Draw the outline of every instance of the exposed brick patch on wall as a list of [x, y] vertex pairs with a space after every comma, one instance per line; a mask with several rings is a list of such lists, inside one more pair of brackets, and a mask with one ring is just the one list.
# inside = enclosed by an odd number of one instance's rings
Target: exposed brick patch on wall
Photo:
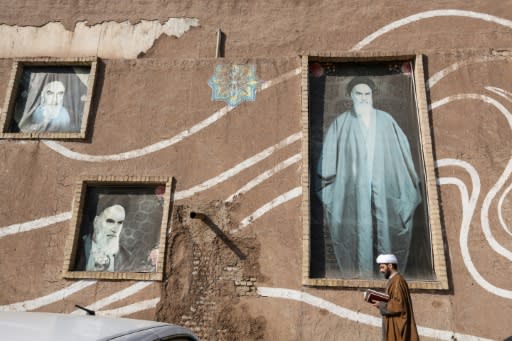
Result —
[[[248, 231], [232, 235], [227, 232], [233, 228], [230, 216], [231, 204], [226, 204], [221, 201], [215, 201], [193, 207], [185, 206], [176, 207], [172, 224], [172, 231], [169, 237], [166, 265], [165, 278], [162, 289], [162, 298], [157, 308], [157, 320], [184, 325], [192, 330], [203, 340], [258, 340], [264, 338], [265, 322], [264, 317], [254, 317], [248, 314], [244, 301], [249, 296], [257, 296], [256, 283], [260, 277], [258, 261], [259, 253], [259, 245], [254, 235]], [[191, 212], [197, 213], [195, 219], [190, 216]]]

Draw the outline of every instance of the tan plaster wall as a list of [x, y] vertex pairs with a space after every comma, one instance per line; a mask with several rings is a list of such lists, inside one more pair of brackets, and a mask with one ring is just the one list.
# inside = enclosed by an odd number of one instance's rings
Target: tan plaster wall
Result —
[[[217, 63], [255, 64], [259, 79], [269, 81], [300, 67], [300, 53], [346, 52], [371, 33], [399, 19], [425, 11], [458, 9], [512, 20], [512, 1], [493, 2], [435, 1], [343, 2], [339, 1], [241, 2], [237, 1], [179, 2], [147, 1], [129, 5], [112, 2], [78, 1], [5, 1], [0, 12], [0, 24], [37, 27], [56, 21], [72, 32], [79, 21], [93, 25], [111, 22], [154, 20], [164, 23], [170, 18], [195, 18], [201, 23], [178, 38], [160, 35], [139, 59], [103, 58], [99, 67], [88, 139], [84, 142], [59, 141], [60, 145], [80, 154], [107, 155], [135, 150], [172, 138], [226, 106], [223, 102], [211, 102], [211, 90], [207, 83]], [[483, 234], [481, 215], [485, 200], [510, 162], [511, 126], [501, 111], [483, 100], [466, 98], [462, 94], [475, 94], [498, 101], [507, 110], [512, 110], [512, 94], [506, 98], [484, 88], [489, 85], [510, 92], [512, 39], [510, 22], [499, 23], [466, 16], [441, 16], [412, 22], [382, 35], [362, 50], [378, 52], [425, 52], [427, 62], [426, 79], [451, 66], [461, 65], [429, 89], [429, 105], [453, 95], [460, 98], [430, 111], [436, 160], [453, 159], [471, 164], [480, 179], [479, 195], [467, 238], [470, 261], [488, 284], [482, 285], [471, 276], [460, 243], [463, 207], [457, 186], [439, 185], [450, 281], [450, 292], [414, 292], [413, 298], [418, 325], [436, 330], [496, 340], [512, 335], [508, 327], [512, 309], [511, 300], [498, 291], [510, 292], [511, 260], [494, 250]], [[258, 93], [255, 102], [244, 103], [201, 131], [159, 151], [121, 161], [92, 162], [65, 157], [49, 147], [45, 141], [0, 141], [0, 191], [4, 199], [0, 205], [0, 229], [71, 211], [74, 185], [80, 175], [174, 175], [177, 193], [218, 177], [251, 157], [301, 131], [300, 74]], [[0, 238], [0, 309], [72, 312], [75, 304], [90, 305], [134, 285], [136, 281], [102, 281], [33, 309], [33, 301], [67, 288], [79, 281], [61, 279], [62, 261], [70, 220]], [[299, 290], [351, 311], [376, 316], [375, 310], [362, 301], [358, 290], [310, 288], [302, 285], [302, 245], [301, 196], [275, 207], [241, 232], [255, 238], [258, 246], [258, 274], [256, 286]], [[240, 318], [223, 320], [221, 324], [250, 338], [251, 330], [240, 328], [246, 321], [254, 321], [254, 338], [262, 333], [265, 340], [376, 340], [381, 329], [347, 319], [305, 303], [269, 297], [238, 296], [234, 285], [221, 288]], [[175, 204], [185, 210], [204, 208], [205, 203], [226, 199], [250, 180], [302, 151], [299, 139], [250, 167]], [[298, 162], [279, 172], [235, 200], [229, 215], [234, 226], [266, 203], [301, 185], [302, 163]], [[173, 306], [160, 291], [173, 280], [173, 272], [166, 271], [166, 281], [150, 285], [134, 294], [114, 301], [99, 310], [111, 310], [163, 296], [158, 306], [122, 315], [148, 319], [163, 318], [165, 309]], [[489, 225], [495, 240], [511, 253], [512, 238], [500, 225], [497, 213], [500, 206], [506, 222], [512, 223], [510, 194], [499, 207], [498, 199], [511, 182], [507, 175], [488, 211]], [[460, 179], [471, 193], [474, 188], [468, 173], [458, 166], [438, 167], [438, 178], [454, 177]], [[3, 104], [13, 58], [24, 55], [12, 55], [0, 60], [0, 100]], [[214, 59], [217, 28], [225, 32], [225, 59]], [[208, 339], [230, 339], [225, 332], [215, 332], [208, 323], [196, 331]], [[48, 50], [44, 55], [62, 56], [62, 50]], [[210, 311], [216, 319], [223, 310]], [[172, 321], [182, 323], [182, 315]]]

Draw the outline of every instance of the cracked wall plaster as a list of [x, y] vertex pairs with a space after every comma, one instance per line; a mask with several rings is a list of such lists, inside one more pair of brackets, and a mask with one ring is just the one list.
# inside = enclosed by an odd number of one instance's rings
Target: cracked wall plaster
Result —
[[27, 57], [39, 57], [43, 56], [60, 57], [95, 56], [106, 58], [136, 58], [141, 52], [145, 53], [162, 34], [179, 38], [193, 27], [199, 27], [199, 20], [194, 18], [171, 18], [163, 24], [156, 20], [149, 21], [143, 20], [135, 25], [127, 21], [119, 23], [110, 21], [95, 25], [87, 26], [87, 22], [77, 22], [74, 31], [67, 31], [60, 22], [52, 22], [40, 27], [27, 26], [23, 27], [18, 26], [0, 25], [0, 58]]

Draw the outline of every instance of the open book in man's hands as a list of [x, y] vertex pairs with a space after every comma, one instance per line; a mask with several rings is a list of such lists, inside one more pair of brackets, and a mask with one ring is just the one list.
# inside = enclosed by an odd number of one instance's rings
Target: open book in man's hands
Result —
[[373, 303], [379, 301], [385, 302], [389, 301], [390, 297], [386, 294], [381, 292], [370, 289], [367, 289], [364, 293], [364, 300], [370, 303]]

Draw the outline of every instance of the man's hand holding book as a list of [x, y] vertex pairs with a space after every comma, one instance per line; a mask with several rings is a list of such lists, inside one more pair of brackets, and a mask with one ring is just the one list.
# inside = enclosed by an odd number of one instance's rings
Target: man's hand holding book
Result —
[[375, 290], [369, 289], [367, 289], [364, 294], [364, 300], [369, 303], [373, 304], [379, 302], [385, 302], [389, 301], [390, 297], [386, 294]]

